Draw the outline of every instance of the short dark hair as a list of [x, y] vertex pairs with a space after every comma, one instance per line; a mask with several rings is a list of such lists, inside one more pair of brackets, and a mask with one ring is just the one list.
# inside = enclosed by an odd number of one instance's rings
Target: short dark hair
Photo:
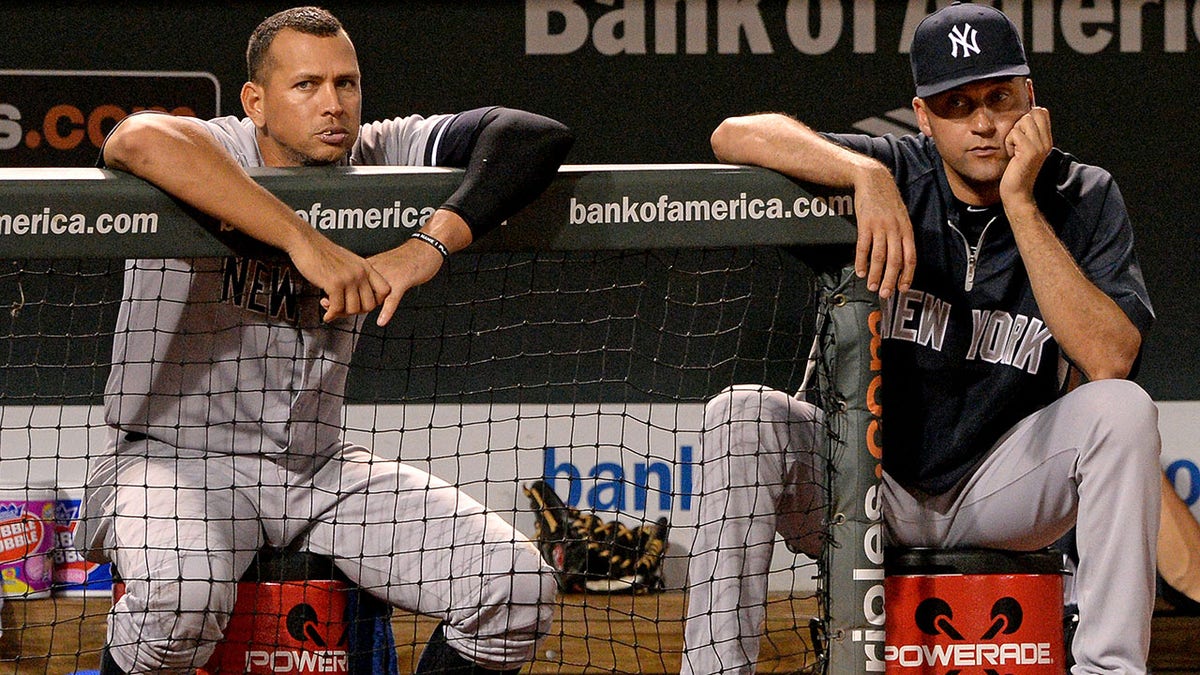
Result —
[[304, 6], [281, 11], [265, 19], [251, 34], [246, 54], [248, 81], [261, 82], [268, 52], [273, 40], [281, 30], [292, 29], [302, 33], [319, 37], [333, 37], [344, 30], [338, 19], [325, 9], [313, 6]]

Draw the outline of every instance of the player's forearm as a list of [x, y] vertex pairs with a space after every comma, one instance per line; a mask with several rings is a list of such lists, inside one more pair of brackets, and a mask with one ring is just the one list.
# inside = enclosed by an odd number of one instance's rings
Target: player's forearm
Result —
[[261, 241], [289, 252], [304, 244], [316, 233], [287, 206], [259, 185], [224, 151], [204, 128], [184, 118], [150, 114], [130, 116], [114, 130], [104, 145], [103, 158], [106, 166], [128, 172], [150, 182], [169, 194], [207, 214]]
[[780, 172], [798, 180], [838, 188], [855, 188], [883, 177], [890, 181], [891, 173], [877, 160], [855, 152], [828, 140], [801, 122], [785, 115], [776, 113], [766, 113], [726, 119], [713, 133], [710, 140], [714, 153], [719, 160], [727, 163], [760, 166]]
[[1039, 308], [1048, 328], [1067, 356], [1091, 380], [1127, 377], [1135, 361], [1141, 345], [1141, 334], [1116, 302], [1089, 280], [1060, 241], [1037, 208], [1009, 209], [1010, 223]]
[[912, 227], [904, 202], [890, 170], [882, 162], [830, 141], [797, 120], [781, 114], [768, 113], [727, 119], [712, 133], [711, 142], [715, 154], [722, 162], [760, 166], [779, 172], [798, 180], [836, 188], [853, 188], [858, 230], [854, 264], [857, 275], [867, 279], [867, 288], [885, 299], [897, 290], [908, 291], [914, 275], [917, 259]]

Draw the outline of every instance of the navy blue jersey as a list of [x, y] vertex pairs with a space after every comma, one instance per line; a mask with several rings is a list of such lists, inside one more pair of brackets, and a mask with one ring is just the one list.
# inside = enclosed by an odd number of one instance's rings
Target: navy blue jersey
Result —
[[[951, 193], [941, 159], [932, 140], [925, 136], [881, 137], [830, 134], [826, 137], [877, 159], [891, 169], [913, 222], [918, 261], [912, 288], [883, 302], [882, 321], [884, 469], [904, 486], [938, 495], [955, 485], [1010, 428], [1060, 395], [1060, 349], [1043, 321], [1002, 207], [971, 214]], [[1111, 175], [1056, 149], [1048, 156], [1035, 186], [1035, 198], [1044, 216], [1087, 277], [1119, 305], [1144, 335], [1154, 317], [1134, 250], [1132, 229], [1122, 197]]]

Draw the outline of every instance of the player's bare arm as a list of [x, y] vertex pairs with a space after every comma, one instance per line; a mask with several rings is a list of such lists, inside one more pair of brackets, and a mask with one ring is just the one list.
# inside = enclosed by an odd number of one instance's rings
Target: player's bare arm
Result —
[[189, 120], [162, 114], [141, 114], [128, 117], [110, 135], [102, 152], [106, 166], [134, 174], [205, 213], [259, 240], [285, 251], [303, 276], [326, 293], [329, 300], [325, 320], [371, 311], [376, 308], [389, 291], [388, 283], [361, 258], [328, 240], [296, 215], [289, 207], [253, 181], [204, 128]]
[[911, 221], [891, 172], [879, 161], [830, 142], [802, 123], [786, 115], [769, 113], [726, 119], [713, 133], [710, 140], [716, 156], [721, 162], [760, 166], [780, 172], [798, 180], [832, 187], [853, 189], [858, 230], [854, 268], [860, 278], [865, 277], [870, 290], [885, 298], [897, 290], [906, 292], [911, 284], [916, 264], [916, 253]]
[[1124, 377], [1128, 375], [1140, 348], [1141, 338], [1139, 331], [1115, 302], [1088, 279], [1062, 244], [1036, 205], [1033, 195], [1034, 182], [1053, 145], [1049, 112], [1045, 108], [1034, 107], [1013, 126], [1004, 143], [1011, 159], [1001, 180], [1000, 188], [1001, 198], [1043, 317], [1055, 338], [1069, 358], [1092, 380]]

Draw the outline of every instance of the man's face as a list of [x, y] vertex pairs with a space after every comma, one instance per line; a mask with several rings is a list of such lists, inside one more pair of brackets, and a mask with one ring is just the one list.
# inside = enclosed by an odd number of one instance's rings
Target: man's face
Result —
[[243, 87], [242, 99], [246, 112], [258, 129], [258, 141], [266, 166], [300, 166], [336, 164], [346, 157], [357, 138], [361, 119], [360, 73], [354, 47], [344, 32], [330, 37], [313, 36], [291, 29], [284, 29], [277, 34], [269, 48], [261, 82], [249, 82]]
[[979, 80], [926, 98], [916, 98], [913, 103], [921, 130], [934, 140], [946, 166], [952, 183], [959, 179], [977, 193], [987, 193], [996, 191], [1010, 159], [1005, 144], [1007, 136], [1019, 119], [1031, 110], [1034, 100], [1031, 80], [1024, 77]]

